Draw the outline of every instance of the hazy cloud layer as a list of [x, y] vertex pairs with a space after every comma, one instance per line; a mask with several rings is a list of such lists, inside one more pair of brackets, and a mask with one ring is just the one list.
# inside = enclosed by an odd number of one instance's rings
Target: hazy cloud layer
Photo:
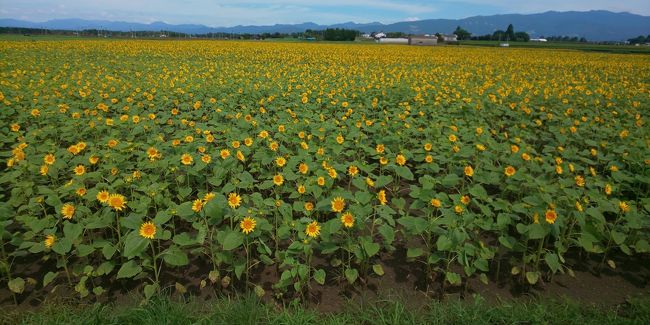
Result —
[[167, 0], [153, 1], [131, 0], [60, 0], [56, 1], [40, 0], [0, 0], [0, 18], [11, 18], [39, 22], [54, 19], [73, 18], [110, 20], [149, 23], [155, 21], [162, 21], [174, 24], [191, 23], [212, 26], [256, 25], [313, 22], [324, 24], [329, 24], [353, 21], [361, 23], [378, 21], [383, 23], [432, 18], [461, 18], [478, 15], [487, 15], [507, 13], [529, 13], [549, 11], [585, 10], [608, 10], [618, 12], [624, 11], [644, 15], [650, 15], [650, 0], [627, 0], [623, 1], [599, 0], [555, 0], [533, 1], [501, 0], [424, 1], [374, 0], [347, 1], [343, 0], [311, 1], [289, 0], [245, 0], [241, 1], [229, 0], [212, 1], [206, 0]]

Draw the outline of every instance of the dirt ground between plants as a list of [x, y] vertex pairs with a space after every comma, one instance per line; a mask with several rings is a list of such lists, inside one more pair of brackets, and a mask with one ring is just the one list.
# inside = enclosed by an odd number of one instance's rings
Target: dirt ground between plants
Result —
[[[362, 303], [394, 297], [404, 300], [410, 308], [424, 307], [432, 300], [464, 299], [478, 293], [490, 303], [497, 303], [501, 301], [529, 301], [535, 298], [565, 298], [585, 304], [592, 304], [609, 307], [625, 303], [628, 297], [650, 295], [650, 260], [646, 254], [633, 257], [619, 255], [613, 258], [617, 266], [614, 270], [607, 266], [597, 273], [598, 260], [585, 257], [580, 260], [576, 257], [566, 261], [573, 266], [575, 278], [565, 274], [557, 274], [550, 279], [531, 287], [520, 285], [510, 273], [510, 266], [503, 264], [498, 279], [494, 271], [490, 274], [487, 286], [475, 278], [469, 280], [466, 286], [456, 287], [447, 286], [443, 296], [441, 277], [426, 277], [422, 264], [406, 260], [406, 248], [398, 247], [393, 253], [382, 253], [377, 262], [381, 264], [385, 272], [383, 276], [369, 275], [366, 282], [358, 281], [351, 287], [340, 275], [340, 269], [329, 266], [324, 258], [315, 258], [315, 264], [327, 270], [327, 282], [322, 286], [312, 282], [308, 303], [310, 307], [324, 313], [342, 311], [349, 302]], [[115, 281], [110, 276], [98, 282], [107, 290], [102, 296], [95, 297], [92, 293], [84, 299], [79, 299], [73, 287], [69, 286], [61, 273], [55, 281], [44, 288], [40, 285], [27, 285], [25, 292], [16, 296], [17, 305], [5, 282], [0, 283], [0, 309], [5, 311], [28, 310], [36, 311], [46, 302], [78, 302], [82, 304], [97, 302], [119, 302], [141, 291], [146, 280]], [[213, 284], [206, 278], [211, 267], [204, 259], [195, 258], [189, 265], [180, 269], [167, 268], [162, 275], [162, 288], [175, 295], [181, 295], [174, 287], [177, 282], [187, 289], [186, 295], [192, 295], [199, 299], [206, 300], [226, 295], [233, 295], [246, 291], [241, 281], [233, 280], [231, 285], [224, 289], [219, 282]], [[291, 291], [281, 298], [274, 295], [273, 285], [280, 278], [276, 265], [255, 268], [250, 281], [266, 290], [262, 300], [279, 308], [291, 299]], [[54, 261], [19, 260], [13, 269], [16, 276], [41, 280], [43, 275], [55, 268]], [[207, 286], [200, 288], [201, 280], [207, 280]]]

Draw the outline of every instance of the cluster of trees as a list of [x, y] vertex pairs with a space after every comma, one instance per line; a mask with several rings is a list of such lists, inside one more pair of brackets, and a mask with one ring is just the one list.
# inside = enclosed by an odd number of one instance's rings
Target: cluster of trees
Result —
[[355, 41], [356, 37], [360, 35], [360, 32], [356, 30], [337, 28], [333, 29], [329, 28], [323, 32], [323, 39], [327, 41]]
[[106, 37], [129, 38], [150, 38], [159, 37], [163, 34], [165, 37], [180, 38], [186, 38], [191, 36], [189, 34], [170, 31], [125, 31], [127, 32], [119, 31], [115, 31], [92, 29], [76, 30], [78, 31], [70, 30], [55, 30], [30, 28], [8, 27], [0, 27], [0, 34], [12, 34], [35, 35], [54, 35], [94, 37]]
[[498, 30], [493, 33], [480, 36], [474, 36], [469, 39], [476, 40], [480, 40], [503, 41], [507, 41], [528, 42], [530, 39], [530, 35], [525, 32], [515, 32], [513, 25], [509, 24], [506, 30]]
[[297, 37], [295, 38], [313, 38], [317, 40], [336, 41], [355, 41], [356, 37], [360, 35], [360, 31], [348, 29], [338, 28], [329, 28], [325, 30], [313, 30], [309, 29]]
[[456, 35], [458, 40], [470, 40], [471, 38], [471, 33], [468, 31], [458, 26], [454, 32], [452, 33]]
[[57, 30], [11, 27], [0, 27], [0, 34], [44, 35], [58, 35], [71, 36], [94, 37], [131, 38], [158, 38], [162, 37], [171, 38], [200, 38], [223, 39], [241, 39], [248, 40], [276, 38], [314, 38], [319, 40], [336, 41], [353, 41], [360, 33], [355, 30], [343, 29], [309, 30], [302, 33], [265, 33], [257, 34], [245, 33], [241, 34], [229, 33], [223, 33], [189, 34], [170, 31], [130, 31], [126, 32], [90, 29], [74, 31], [70, 30]]
[[586, 43], [587, 41], [588, 40], [584, 37], [570, 36], [552, 36], [546, 37], [542, 36], [539, 38], [544, 38], [548, 40], [548, 41], [557, 42], [573, 42]]
[[627, 41], [631, 44], [641, 44], [650, 43], [650, 34], [646, 36], [641, 35], [635, 38], [628, 39]]

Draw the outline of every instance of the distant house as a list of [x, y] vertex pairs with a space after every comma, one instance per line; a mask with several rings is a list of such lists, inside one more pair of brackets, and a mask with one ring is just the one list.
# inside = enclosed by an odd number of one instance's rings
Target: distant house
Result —
[[378, 40], [382, 38], [386, 38], [388, 36], [385, 33], [381, 32], [374, 34], [374, 36], [373, 37]]
[[438, 40], [436, 36], [426, 35], [413, 35], [408, 37], [408, 44], [410, 45], [423, 46], [432, 46], [437, 45]]
[[361, 35], [361, 37], [366, 39], [370, 39], [373, 37], [369, 34], [365, 33]]
[[455, 34], [440, 34], [440, 39], [441, 37], [444, 42], [457, 42], [458, 40], [457, 35]]
[[543, 38], [531, 38], [530, 41], [533, 42], [547, 42], [547, 39]]

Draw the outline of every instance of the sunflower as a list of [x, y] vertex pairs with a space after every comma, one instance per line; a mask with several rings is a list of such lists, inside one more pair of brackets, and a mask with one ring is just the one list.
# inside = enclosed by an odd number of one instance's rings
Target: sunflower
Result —
[[48, 165], [43, 165], [41, 166], [39, 171], [42, 176], [46, 176], [49, 170], [49, 169]]
[[436, 208], [440, 208], [441, 206], [441, 201], [438, 199], [434, 198], [430, 200], [431, 207], [432, 206]]
[[427, 163], [431, 163], [433, 161], [433, 157], [430, 155], [426, 155], [425, 158], [425, 162]]
[[343, 136], [339, 134], [336, 138], [336, 142], [339, 144], [343, 144], [344, 140], [344, 137]]
[[526, 153], [522, 153], [521, 156], [522, 159], [526, 161], [529, 161], [531, 159], [530, 155]]
[[584, 187], [585, 185], [585, 180], [583, 176], [579, 175], [578, 174], [575, 178], [575, 181], [576, 185], [580, 187]]
[[630, 208], [628, 203], [624, 201], [620, 201], [619, 204], [619, 208], [622, 213], [626, 213], [628, 212]]
[[62, 214], [64, 219], [72, 219], [73, 216], [75, 212], [75, 208], [73, 204], [69, 203], [65, 203], [61, 209], [61, 214]]
[[81, 165], [79, 165], [75, 167], [74, 170], [75, 175], [80, 176], [84, 174], [85, 174], [85, 166]]
[[159, 153], [157, 149], [153, 147], [149, 147], [146, 152], [150, 160], [153, 160], [157, 158]]
[[451, 134], [448, 136], [448, 140], [451, 142], [455, 142], [457, 141], [457, 137], [453, 134]]
[[381, 205], [386, 205], [387, 201], [385, 190], [380, 190], [377, 195], [377, 197]]
[[286, 163], [286, 159], [283, 157], [277, 157], [275, 160], [276, 165], [279, 167], [283, 167]]
[[126, 206], [126, 200], [124, 196], [120, 194], [110, 194], [107, 204], [112, 208], [117, 211], [122, 211]]
[[76, 194], [81, 197], [83, 197], [86, 193], [87, 192], [86, 188], [82, 187], [76, 190]]
[[196, 199], [195, 201], [194, 199], [192, 206], [192, 210], [197, 213], [198, 213], [202, 210], [203, 206], [203, 201], [200, 199]]
[[141, 236], [147, 239], [154, 239], [154, 237], [156, 233], [156, 226], [151, 222], [144, 222], [140, 227], [139, 232], [140, 236]]
[[343, 198], [339, 197], [335, 197], [331, 202], [331, 208], [333, 212], [342, 212], [345, 208], [345, 201]]
[[114, 139], [110, 139], [112, 140], [109, 140], [107, 144], [109, 148], [114, 148], [116, 145], [117, 147], [118, 141]]
[[385, 146], [382, 144], [378, 144], [375, 149], [378, 154], [383, 154], [385, 150]]
[[375, 186], [375, 182], [369, 177], [366, 177], [366, 183], [369, 187], [373, 187]]
[[333, 168], [329, 168], [328, 171], [328, 176], [329, 174], [330, 178], [335, 179], [337, 178], [337, 173], [335, 169]]
[[110, 195], [108, 191], [104, 190], [102, 191], [101, 191], [96, 195], [96, 199], [102, 203], [107, 203], [109, 199]]
[[240, 229], [241, 227], [243, 233], [246, 234], [253, 232], [256, 226], [256, 220], [250, 217], [245, 217], [240, 223]]
[[227, 149], [222, 149], [220, 152], [220, 157], [224, 160], [230, 156], [230, 151]]
[[44, 246], [47, 248], [51, 248], [54, 244], [56, 240], [56, 237], [53, 235], [51, 234], [46, 236], [44, 242]]
[[206, 193], [203, 198], [203, 201], [207, 203], [216, 197], [216, 194], [213, 192], [208, 192], [210, 193]]
[[230, 193], [228, 196], [228, 205], [232, 208], [234, 209], [240, 206], [241, 202], [241, 196], [236, 193]]
[[48, 165], [52, 165], [55, 161], [56, 159], [54, 155], [52, 154], [47, 154], [44, 158], [44, 163]]
[[211, 161], [211, 156], [206, 154], [201, 157], [201, 159], [204, 163], [209, 164]]
[[300, 194], [304, 194], [306, 191], [306, 190], [305, 186], [301, 184], [301, 186], [300, 184], [297, 188], [298, 193]]
[[404, 155], [400, 154], [396, 156], [396, 163], [401, 166], [402, 166], [406, 163], [406, 159]]
[[468, 195], [465, 195], [461, 197], [461, 203], [465, 204], [463, 205], [468, 205], [470, 203], [470, 199]]
[[304, 205], [304, 209], [308, 212], [312, 211], [314, 207], [313, 203], [311, 202], [306, 202]]
[[273, 176], [273, 182], [276, 186], [280, 186], [281, 185], [284, 183], [284, 179], [282, 175], [280, 174], [276, 174], [278, 175]]
[[239, 161], [244, 162], [245, 160], [245, 158], [242, 152], [238, 150], [236, 153], [236, 157]]
[[320, 175], [317, 179], [317, 184], [320, 186], [324, 186], [325, 184], [325, 178], [321, 176]]
[[307, 226], [305, 230], [305, 234], [310, 237], [314, 238], [318, 236], [320, 234], [320, 230], [321, 228], [317, 221], [314, 221], [307, 225]]
[[518, 152], [520, 148], [516, 145], [511, 145], [511, 151], [512, 153], [516, 153]]
[[95, 165], [99, 161], [99, 157], [92, 155], [93, 156], [89, 157], [89, 162], [91, 165]]
[[612, 190], [612, 186], [610, 184], [606, 184], [604, 188], [604, 190], [605, 194], [609, 196], [610, 194], [611, 196]]
[[546, 211], [545, 215], [545, 219], [547, 223], [552, 224], [556, 221], [557, 217], [557, 213], [552, 209], [550, 209]]
[[431, 151], [432, 149], [432, 145], [431, 143], [428, 143], [424, 144], [424, 150], [427, 151]]
[[74, 155], [77, 155], [80, 151], [77, 145], [70, 145], [72, 146], [68, 147], [67, 151]]
[[511, 166], [507, 166], [504, 170], [504, 174], [509, 177], [513, 176], [516, 172], [516, 170], [515, 168]]
[[350, 228], [352, 228], [355, 220], [353, 215], [349, 212], [344, 212], [341, 217], [341, 221], [345, 227]]
[[464, 168], [464, 172], [467, 177], [472, 177], [474, 174], [474, 170], [472, 166], [467, 166]]
[[267, 131], [263, 130], [264, 131], [259, 132], [258, 137], [262, 138], [263, 139], [268, 137], [269, 133]]
[[353, 177], [357, 175], [359, 171], [358, 167], [357, 167], [353, 165], [348, 167], [348, 174]]
[[582, 205], [579, 201], [576, 201], [575, 203], [575, 207], [577, 211], [582, 212], [584, 211], [584, 209]]
[[455, 213], [460, 214], [464, 211], [464, 208], [462, 206], [458, 205], [457, 204], [454, 208]]
[[181, 163], [184, 165], [191, 165], [193, 162], [193, 157], [189, 154], [186, 153], [181, 156]]

